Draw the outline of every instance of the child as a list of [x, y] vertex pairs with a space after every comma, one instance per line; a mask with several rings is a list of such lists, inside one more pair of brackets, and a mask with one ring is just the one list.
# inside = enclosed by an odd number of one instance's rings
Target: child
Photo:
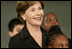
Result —
[[12, 37], [21, 31], [24, 26], [24, 24], [17, 18], [15, 18], [11, 20], [8, 25], [9, 30], [9, 34], [11, 38]]
[[[42, 28], [46, 30], [48, 32], [51, 26], [55, 25], [59, 26], [59, 24], [57, 16], [55, 14], [50, 12], [51, 13], [48, 13], [44, 16], [42, 24]], [[69, 42], [69, 47], [71, 47], [71, 39], [68, 38]]]
[[69, 48], [69, 45], [67, 37], [62, 33], [59, 27], [60, 26], [55, 25], [53, 26], [49, 29], [48, 36], [47, 40], [48, 48]]
[[58, 19], [54, 13], [48, 13], [44, 16], [42, 24], [42, 28], [43, 28], [47, 31], [48, 31], [50, 27], [54, 25], [58, 25], [59, 27], [59, 24]]
[[[17, 18], [12, 18], [14, 19], [10, 20], [9, 25], [8, 23], [9, 33], [10, 37], [12, 37], [19, 33], [22, 29], [24, 27], [24, 23], [23, 23]], [[9, 47], [10, 46], [6, 47], [9, 48]], [[10, 42], [9, 43], [10, 45]]]

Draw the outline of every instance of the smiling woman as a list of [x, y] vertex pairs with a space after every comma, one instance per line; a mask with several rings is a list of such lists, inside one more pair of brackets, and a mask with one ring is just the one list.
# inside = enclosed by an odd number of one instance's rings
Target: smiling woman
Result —
[[47, 35], [45, 30], [40, 27], [40, 26], [42, 23], [42, 21], [44, 13], [43, 11], [44, 5], [42, 1], [18, 1], [16, 7], [16, 11], [18, 15], [18, 17], [24, 24], [25, 22], [25, 25], [21, 32], [15, 36], [10, 39], [9, 48], [45, 48], [46, 46], [46, 35]]
[[[55, 13], [58, 18], [59, 25], [61, 28], [61, 29], [66, 36], [67, 38], [71, 39], [71, 1], [43, 1], [44, 5], [44, 14], [51, 12]], [[17, 1], [1, 1], [1, 48], [7, 48], [7, 47], [9, 43], [10, 35], [9, 37], [8, 25], [9, 21], [13, 18], [16, 18], [17, 16], [17, 14], [15, 10], [16, 5]], [[24, 10], [27, 6], [27, 5], [24, 7]], [[28, 4], [32, 4], [34, 3], [30, 3]], [[26, 2], [25, 4], [27, 4]], [[42, 5], [42, 7], [43, 7], [43, 6]], [[22, 9], [22, 11], [23, 11], [23, 10]]]

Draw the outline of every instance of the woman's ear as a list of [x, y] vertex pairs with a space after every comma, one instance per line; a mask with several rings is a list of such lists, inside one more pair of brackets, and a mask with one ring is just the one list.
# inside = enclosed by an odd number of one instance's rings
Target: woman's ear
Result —
[[13, 36], [13, 32], [9, 31], [10, 38], [11, 37]]
[[25, 20], [26, 20], [25, 14], [23, 13], [20, 14], [24, 21]]
[[48, 46], [48, 48], [53, 48], [50, 46]]

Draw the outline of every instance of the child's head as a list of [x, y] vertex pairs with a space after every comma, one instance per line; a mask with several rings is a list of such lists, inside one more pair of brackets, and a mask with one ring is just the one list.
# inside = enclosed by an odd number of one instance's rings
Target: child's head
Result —
[[50, 27], [54, 25], [58, 25], [59, 27], [59, 24], [58, 19], [54, 13], [47, 13], [44, 17], [43, 19], [42, 26], [44, 29], [48, 31]]
[[47, 45], [48, 43], [48, 48], [69, 48], [69, 45], [67, 37], [63, 34], [59, 27], [60, 26], [52, 26], [49, 30], [48, 34]]
[[24, 26], [24, 24], [17, 18], [13, 18], [15, 19], [10, 20], [8, 25], [9, 31], [10, 38], [11, 37], [15, 35], [21, 31], [21, 30]]

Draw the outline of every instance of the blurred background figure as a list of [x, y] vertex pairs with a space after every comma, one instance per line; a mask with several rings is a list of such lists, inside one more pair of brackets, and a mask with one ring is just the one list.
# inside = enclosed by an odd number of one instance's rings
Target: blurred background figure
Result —
[[10, 37], [14, 36], [15, 35], [21, 31], [24, 26], [24, 25], [18, 18], [14, 18], [9, 22], [8, 26], [9, 30], [9, 33]]
[[69, 44], [68, 39], [63, 33], [60, 29], [59, 26], [55, 25], [53, 26], [51, 26], [48, 32], [48, 36], [47, 40], [48, 48], [69, 48]]
[[[55, 25], [60, 26], [58, 20], [57, 16], [53, 13], [51, 12], [49, 13], [48, 13], [44, 16], [42, 24], [42, 28], [46, 30], [48, 32], [51, 26]], [[71, 47], [71, 39], [68, 38], [69, 42], [69, 47]]]

